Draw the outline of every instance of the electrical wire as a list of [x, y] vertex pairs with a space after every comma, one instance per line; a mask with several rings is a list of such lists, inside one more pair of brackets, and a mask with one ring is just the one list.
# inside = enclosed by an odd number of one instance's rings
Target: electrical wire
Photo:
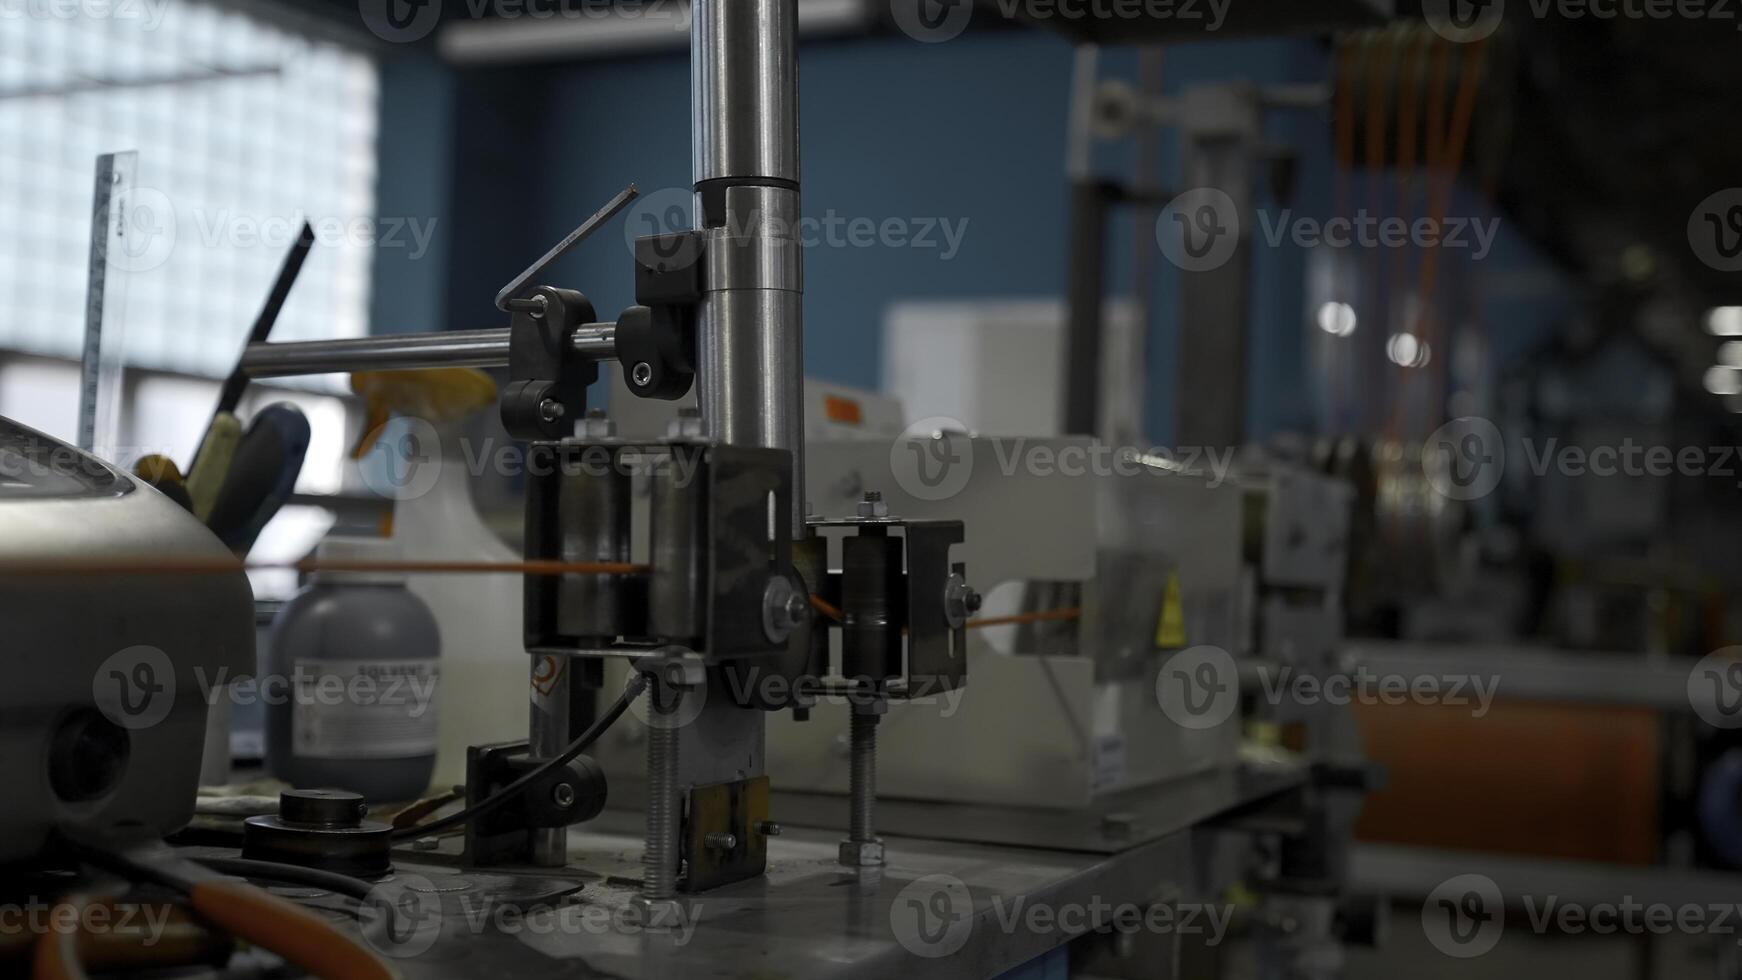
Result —
[[328, 871], [284, 863], [242, 858], [190, 857], [193, 862], [221, 874], [316, 888], [332, 892], [364, 902], [374, 901], [373, 884], [363, 879]]
[[392, 839], [417, 838], [464, 824], [498, 808], [516, 796], [538, 780], [571, 761], [583, 752], [623, 715], [648, 684], [646, 675], [638, 674], [625, 685], [624, 690], [602, 716], [558, 755], [524, 774], [488, 797], [455, 813], [430, 822], [392, 830]]
[[966, 623], [964, 628], [973, 629], [1004, 625], [1012, 625], [1038, 622], [1075, 620], [1081, 616], [1081, 609], [1077, 607], [1064, 608], [1023, 613], [997, 617], [991, 617], [971, 620]]
[[[1079, 606], [1037, 611], [1004, 616], [969, 620], [964, 625], [964, 629], [976, 629], [1004, 625], [1012, 625], [1050, 621], [1065, 621], [1078, 619], [1083, 614]], [[829, 619], [838, 623], [844, 621], [844, 615], [838, 608], [819, 596], [810, 595], [810, 605]]]

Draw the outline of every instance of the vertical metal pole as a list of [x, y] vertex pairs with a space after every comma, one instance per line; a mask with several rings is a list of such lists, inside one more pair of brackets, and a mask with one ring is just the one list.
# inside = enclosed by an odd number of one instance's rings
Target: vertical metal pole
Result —
[[704, 434], [725, 444], [782, 448], [792, 451], [794, 468], [789, 520], [795, 535], [803, 533], [802, 262], [796, 231], [800, 215], [796, 53], [797, 0], [696, 0], [692, 8], [692, 107], [694, 176], [698, 224], [707, 231], [707, 290], [698, 308], [698, 394]]
[[1066, 355], [1061, 426], [1064, 434], [1093, 435], [1099, 434], [1103, 301], [1108, 209], [1118, 190], [1112, 182], [1096, 180], [1093, 175], [1093, 143], [1092, 119], [1098, 78], [1098, 46], [1082, 45], [1076, 50], [1068, 137], [1067, 172], [1071, 181], [1067, 281]]
[[[529, 754], [534, 758], [549, 758], [559, 755], [571, 739], [569, 728], [571, 705], [570, 665], [567, 657], [545, 654], [532, 658], [531, 701], [529, 736]], [[535, 828], [530, 831], [530, 863], [540, 866], [561, 867], [567, 863], [568, 829], [564, 828]]]
[[1239, 243], [1233, 255], [1220, 267], [1201, 271], [1182, 271], [1180, 281], [1180, 323], [1178, 339], [1175, 436], [1177, 445], [1218, 449], [1243, 444], [1247, 433], [1248, 360], [1247, 351], [1251, 223], [1250, 146], [1238, 141], [1191, 139], [1189, 132], [1182, 148], [1182, 168], [1187, 188], [1219, 188], [1234, 200], [1242, 224]]

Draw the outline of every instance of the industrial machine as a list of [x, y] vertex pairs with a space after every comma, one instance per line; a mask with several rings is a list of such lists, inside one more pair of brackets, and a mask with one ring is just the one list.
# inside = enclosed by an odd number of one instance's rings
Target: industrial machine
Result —
[[[239, 565], [218, 574], [185, 566], [229, 559], [228, 551], [192, 516], [127, 473], [43, 434], [0, 417], [0, 513], [7, 529], [0, 550], [0, 591], [8, 605], [12, 668], [0, 697], [0, 767], [11, 793], [0, 813], [0, 865], [31, 861], [48, 846], [55, 828], [68, 821], [103, 823], [124, 820], [166, 833], [184, 826], [193, 813], [211, 690], [253, 671], [253, 636], [249, 586]], [[100, 606], [85, 600], [96, 593], [104, 597]]]
[[[635, 242], [636, 305], [602, 323], [584, 294], [538, 281], [550, 262], [612, 217], [636, 192], [621, 193], [496, 297], [512, 318], [509, 329], [319, 344], [257, 344], [243, 359], [252, 376], [449, 365], [507, 365], [500, 415], [510, 434], [531, 441], [526, 494], [526, 559], [588, 567], [525, 579], [525, 635], [534, 666], [530, 743], [523, 748], [477, 747], [469, 765], [468, 800], [477, 806], [530, 773], [554, 782], [526, 794], [573, 797], [583, 783], [561, 776], [608, 661], [627, 661], [648, 687], [644, 902], [657, 911], [680, 891], [698, 891], [763, 873], [769, 825], [763, 716], [832, 695], [854, 700], [854, 797], [871, 796], [874, 728], [889, 702], [956, 691], [966, 682], [963, 623], [979, 601], [953, 551], [964, 540], [961, 520], [912, 518], [877, 507], [806, 516], [801, 367], [801, 251], [792, 233], [799, 211], [793, 4], [759, 1], [697, 5], [694, 34], [696, 228]], [[638, 397], [671, 400], [697, 386], [699, 414], [661, 439], [618, 439], [606, 419], [583, 419], [586, 391], [606, 359], [618, 362], [626, 388]], [[474, 823], [468, 861], [566, 864], [568, 824], [580, 808], [537, 806], [517, 809], [521, 824]], [[843, 863], [880, 865], [882, 847], [867, 828], [856, 827], [839, 849]]]
[[[471, 956], [515, 972], [545, 958], [576, 959], [611, 975], [662, 976], [727, 961], [737, 970], [883, 974], [917, 960], [934, 975], [996, 975], [1107, 925], [1091, 916], [1077, 927], [1040, 931], [991, 928], [991, 912], [1007, 899], [1171, 910], [1252, 883], [1290, 913], [1253, 912], [1249, 932], [1284, 920], [1296, 946], [1335, 943], [1346, 801], [1367, 779], [1323, 715], [1252, 693], [1266, 670], [1334, 671], [1348, 500], [1339, 482], [1258, 457], [1223, 475], [1119, 450], [1117, 473], [1062, 480], [1005, 473], [1006, 444], [966, 433], [913, 431], [892, 440], [842, 439], [807, 427], [802, 348], [794, 3], [789, 0], [701, 0], [692, 8], [695, 227], [634, 242], [635, 305], [604, 321], [583, 292], [545, 281], [551, 263], [635, 198], [627, 188], [497, 294], [508, 328], [320, 342], [249, 344], [241, 368], [251, 378], [457, 366], [506, 367], [499, 414], [510, 436], [526, 441], [524, 639], [529, 658], [529, 726], [525, 742], [470, 746], [460, 810], [395, 828], [360, 818], [348, 797], [306, 793], [248, 824], [252, 852], [316, 867], [361, 846], [374, 873], [392, 841], [394, 876], [379, 882], [390, 903], [434, 910], [435, 933], [370, 939], [412, 974], [446, 976]], [[481, 936], [467, 929], [467, 895], [554, 898], [622, 913], [635, 936]], [[623, 429], [585, 403], [611, 361], [622, 393], [656, 401], [696, 400], [660, 433]], [[1088, 950], [1101, 972], [1175, 975], [1183, 946], [1176, 932], [1154, 949]], [[999, 646], [986, 594], [1004, 582], [1014, 636]], [[1034, 440], [1055, 457], [1106, 449], [1087, 435]], [[952, 905], [945, 943], [915, 910], [935, 911], [939, 895]], [[233, 596], [242, 653], [251, 622], [246, 595]], [[1279, 975], [1327, 975], [1289, 962]], [[503, 880], [504, 867], [550, 876]], [[463, 838], [425, 836], [464, 824]], [[639, 854], [623, 827], [639, 823]]]

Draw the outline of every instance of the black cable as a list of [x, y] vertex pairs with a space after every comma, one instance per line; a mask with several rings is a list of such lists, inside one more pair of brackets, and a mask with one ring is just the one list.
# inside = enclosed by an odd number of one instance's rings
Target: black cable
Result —
[[524, 774], [488, 797], [451, 815], [426, 823], [394, 830], [391, 835], [395, 839], [417, 838], [461, 825], [496, 809], [554, 770], [567, 764], [584, 751], [627, 711], [632, 702], [647, 687], [648, 677], [638, 673], [625, 687], [622, 693], [606, 712], [558, 755]]
[[192, 861], [221, 874], [317, 888], [363, 901], [372, 900], [371, 892], [375, 885], [365, 880], [333, 872], [284, 863], [241, 858], [191, 857]]
[[352, 898], [358, 902], [357, 914], [361, 924], [368, 925], [370, 920], [363, 914], [363, 906], [373, 906], [386, 917], [390, 935], [397, 935], [399, 910], [390, 899], [376, 890], [377, 886], [369, 881], [347, 875], [285, 863], [242, 858], [192, 857], [191, 861], [220, 874], [315, 888]]

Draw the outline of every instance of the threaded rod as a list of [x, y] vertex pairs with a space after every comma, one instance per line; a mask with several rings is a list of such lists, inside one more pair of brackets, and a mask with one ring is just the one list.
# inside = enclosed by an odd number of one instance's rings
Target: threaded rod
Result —
[[675, 896], [678, 870], [678, 777], [679, 733], [675, 715], [681, 693], [656, 681], [649, 688], [649, 718], [647, 769], [648, 797], [646, 820], [646, 838], [643, 858], [644, 874], [642, 897], [648, 901], [667, 901]]
[[850, 837], [853, 841], [869, 841], [874, 839], [874, 808], [876, 796], [876, 732], [879, 719], [877, 715], [854, 712], [850, 721], [850, 794], [851, 798]]

